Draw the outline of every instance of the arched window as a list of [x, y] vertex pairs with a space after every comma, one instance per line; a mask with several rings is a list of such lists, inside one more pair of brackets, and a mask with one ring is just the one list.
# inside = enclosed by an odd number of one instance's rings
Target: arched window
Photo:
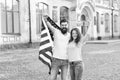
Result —
[[88, 25], [87, 24], [86, 17], [83, 13], [83, 15], [81, 15], [81, 23], [82, 21], [81, 27], [81, 31], [83, 35], [85, 35], [87, 31]]
[[2, 33], [7, 34], [16, 34], [20, 33], [20, 19], [19, 15], [20, 17], [19, 12], [19, 1], [17, 0], [2, 0], [0, 1], [2, 10], [1, 15], [2, 21], [1, 19]]
[[85, 15], [82, 15], [81, 18], [82, 21], [85, 21], [86, 19]]
[[117, 15], [114, 15], [114, 32], [118, 32], [117, 21]]
[[108, 13], [106, 13], [105, 16], [105, 32], [108, 33], [110, 32], [110, 24], [109, 26], [110, 23], [109, 22], [110, 18], [109, 20], [110, 17]]
[[60, 8], [60, 20], [64, 19], [69, 20], [69, 9], [67, 7], [63, 6], [61, 7]]
[[35, 29], [38, 31], [36, 31], [38, 35], [40, 33], [42, 24], [42, 15], [44, 14], [48, 14], [49, 8], [48, 10], [48, 5], [44, 3], [38, 2], [40, 3], [36, 4], [36, 26], [37, 28]]

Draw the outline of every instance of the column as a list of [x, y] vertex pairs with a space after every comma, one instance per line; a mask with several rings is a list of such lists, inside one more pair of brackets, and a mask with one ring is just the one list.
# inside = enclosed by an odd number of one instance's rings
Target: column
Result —
[[0, 6], [0, 46], [2, 43], [2, 36], [1, 38], [2, 33], [1, 30], [2, 32], [1, 28], [2, 30], [1, 22], [2, 18], [1, 20], [1, 14], [2, 10], [1, 7], [1, 3]]

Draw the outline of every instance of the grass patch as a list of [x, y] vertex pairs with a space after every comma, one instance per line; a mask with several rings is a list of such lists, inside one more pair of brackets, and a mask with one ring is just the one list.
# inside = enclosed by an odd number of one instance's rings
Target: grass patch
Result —
[[11, 50], [20, 49], [35, 48], [38, 48], [39, 46], [39, 42], [36, 42], [32, 43], [25, 43], [13, 44], [9, 44], [1, 45], [0, 47], [0, 51], [10, 50], [13, 49]]

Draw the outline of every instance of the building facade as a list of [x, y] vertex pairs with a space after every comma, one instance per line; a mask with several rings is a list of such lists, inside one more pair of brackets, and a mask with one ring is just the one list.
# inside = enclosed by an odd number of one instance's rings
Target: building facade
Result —
[[120, 35], [120, 17], [120, 11], [118, 7], [118, 3], [117, 0], [73, 0], [0, 0], [0, 45], [9, 44], [23, 43], [38, 42], [40, 41], [40, 33], [42, 18], [43, 14], [46, 14], [50, 16], [58, 25], [60, 24], [60, 20], [65, 18], [66, 19], [69, 21], [69, 30], [70, 30], [74, 27], [79, 27], [82, 33], [85, 34], [86, 31], [89, 26], [89, 23], [92, 23], [92, 27], [90, 35], [92, 39], [96, 39], [99, 37], [103, 38], [102, 39], [114, 37], [119, 37]]
[[[78, 8], [77, 11], [77, 15], [79, 15], [80, 16], [78, 20], [78, 23], [82, 22], [82, 25], [84, 25], [83, 23], [88, 20], [89, 20], [88, 22], [92, 20], [93, 21], [91, 33], [91, 37], [94, 39], [98, 39], [99, 38], [104, 39], [119, 38], [120, 34], [120, 12], [119, 1], [117, 0], [78, 0], [77, 3], [78, 1], [77, 8]], [[85, 20], [81, 20], [82, 16], [83, 16], [87, 19]]]

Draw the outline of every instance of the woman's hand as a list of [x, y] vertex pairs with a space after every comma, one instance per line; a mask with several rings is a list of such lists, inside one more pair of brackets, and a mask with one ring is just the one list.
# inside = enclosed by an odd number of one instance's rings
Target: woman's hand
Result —
[[90, 24], [86, 33], [84, 37], [83, 35], [81, 42], [82, 40], [82, 42], [84, 45], [90, 36], [90, 33], [92, 25], [92, 21], [91, 19]]

